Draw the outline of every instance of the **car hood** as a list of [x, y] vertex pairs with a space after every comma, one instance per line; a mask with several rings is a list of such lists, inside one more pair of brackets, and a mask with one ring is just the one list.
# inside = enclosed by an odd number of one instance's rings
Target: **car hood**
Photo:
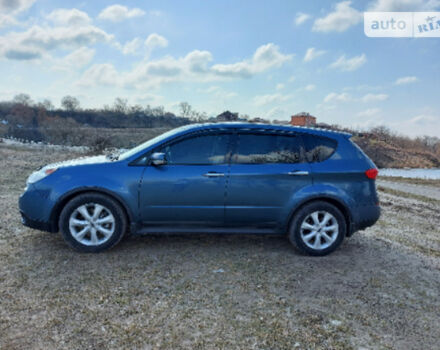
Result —
[[68, 167], [81, 165], [96, 164], [111, 162], [111, 160], [104, 155], [98, 155], [100, 156], [83, 157], [64, 161], [48, 164], [41, 169], [59, 168], [64, 167]]

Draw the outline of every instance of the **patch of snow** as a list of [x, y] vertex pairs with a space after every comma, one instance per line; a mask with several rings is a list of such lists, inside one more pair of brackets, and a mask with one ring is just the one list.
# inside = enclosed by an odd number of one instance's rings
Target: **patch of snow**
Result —
[[423, 168], [409, 169], [384, 168], [379, 170], [379, 176], [389, 176], [400, 177], [411, 178], [432, 179], [440, 179], [440, 168], [425, 169]]
[[331, 320], [330, 323], [334, 326], [340, 326], [342, 323], [342, 321], [336, 320]]
[[4, 145], [16, 146], [25, 148], [36, 149], [43, 149], [41, 150], [47, 149], [63, 151], [64, 150], [72, 151], [81, 153], [85, 153], [89, 151], [89, 147], [85, 146], [69, 146], [59, 145], [47, 144], [42, 142], [38, 142], [21, 140], [14, 138], [2, 138]]

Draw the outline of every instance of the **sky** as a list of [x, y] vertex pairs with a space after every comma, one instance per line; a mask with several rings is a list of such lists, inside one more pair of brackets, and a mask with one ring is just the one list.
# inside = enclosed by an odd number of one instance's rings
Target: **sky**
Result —
[[440, 38], [371, 38], [364, 35], [363, 11], [440, 11], [440, 0], [297, 1], [223, 0], [99, 1], [0, 0], [0, 100], [7, 100], [19, 93], [27, 93], [37, 102], [48, 98], [58, 107], [63, 96], [70, 95], [77, 97], [84, 108], [94, 108], [112, 104], [116, 97], [126, 98], [130, 104], [160, 106], [177, 114], [179, 102], [186, 101], [196, 110], [214, 116], [226, 110], [254, 117], [282, 120], [289, 120], [292, 114], [306, 111], [317, 117], [320, 122], [364, 129], [377, 125], [384, 125], [401, 134], [412, 136], [427, 135], [440, 136]]

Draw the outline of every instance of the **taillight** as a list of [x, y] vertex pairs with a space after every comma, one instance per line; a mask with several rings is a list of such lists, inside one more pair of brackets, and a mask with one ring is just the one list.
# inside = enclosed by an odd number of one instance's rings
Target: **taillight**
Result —
[[378, 169], [376, 168], [373, 168], [369, 169], [365, 171], [365, 176], [366, 174], [367, 178], [375, 180], [378, 174]]

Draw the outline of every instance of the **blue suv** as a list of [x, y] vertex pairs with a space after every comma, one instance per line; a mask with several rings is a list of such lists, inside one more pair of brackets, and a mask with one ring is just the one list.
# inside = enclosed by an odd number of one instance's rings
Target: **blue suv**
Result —
[[121, 154], [85, 158], [48, 165], [28, 177], [26, 189], [18, 201], [24, 225], [49, 232], [61, 232], [66, 242], [75, 249], [84, 252], [98, 252], [116, 245], [125, 234], [197, 232], [202, 233], [225, 233], [284, 234], [298, 250], [313, 255], [325, 255], [335, 250], [345, 237], [374, 224], [379, 219], [380, 211], [375, 185], [377, 170], [374, 164], [350, 139], [350, 134], [311, 128], [239, 123], [189, 125], [172, 130]]

